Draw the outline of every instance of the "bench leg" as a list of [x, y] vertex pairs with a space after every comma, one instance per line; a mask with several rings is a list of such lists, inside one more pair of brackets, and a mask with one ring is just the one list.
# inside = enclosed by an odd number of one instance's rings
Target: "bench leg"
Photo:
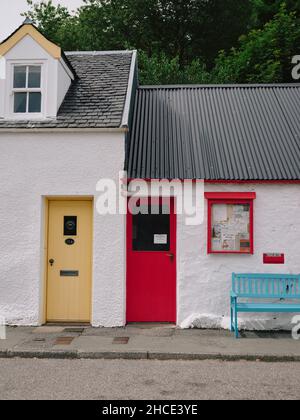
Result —
[[235, 338], [238, 339], [239, 337], [238, 322], [238, 314], [236, 308], [235, 309]]
[[231, 322], [230, 326], [231, 328], [231, 332], [234, 332], [234, 326], [233, 322], [234, 324], [233, 313], [233, 303], [232, 298], [230, 303], [231, 313]]

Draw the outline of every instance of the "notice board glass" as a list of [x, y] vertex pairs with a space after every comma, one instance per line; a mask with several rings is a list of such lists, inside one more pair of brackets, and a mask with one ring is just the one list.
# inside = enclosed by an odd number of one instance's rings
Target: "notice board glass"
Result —
[[211, 205], [210, 223], [211, 225], [211, 242], [210, 246], [212, 254], [219, 252], [224, 253], [251, 253], [252, 245], [251, 207], [251, 203], [215, 203]]

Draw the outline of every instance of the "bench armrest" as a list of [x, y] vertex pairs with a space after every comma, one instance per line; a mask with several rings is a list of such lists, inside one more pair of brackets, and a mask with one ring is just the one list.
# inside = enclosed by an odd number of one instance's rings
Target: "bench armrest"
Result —
[[236, 293], [232, 291], [231, 292], [231, 298], [237, 299], [236, 298], [238, 297]]

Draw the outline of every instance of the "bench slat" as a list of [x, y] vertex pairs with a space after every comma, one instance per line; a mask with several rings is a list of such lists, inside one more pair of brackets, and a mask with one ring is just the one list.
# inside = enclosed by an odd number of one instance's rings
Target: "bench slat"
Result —
[[238, 297], [251, 298], [295, 298], [300, 299], [300, 276], [290, 275], [254, 274], [247, 274], [243, 275], [239, 274], [240, 275], [233, 275], [232, 291], [238, 295]]
[[246, 303], [239, 303], [238, 302], [237, 307], [238, 312], [270, 312], [274, 313], [279, 312], [286, 312], [290, 313], [294, 312], [296, 313], [300, 312], [300, 303], [298, 304], [268, 304]]

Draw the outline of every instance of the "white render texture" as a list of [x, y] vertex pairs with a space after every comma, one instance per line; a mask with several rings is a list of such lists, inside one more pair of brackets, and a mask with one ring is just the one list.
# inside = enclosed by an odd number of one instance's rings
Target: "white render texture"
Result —
[[[44, 270], [44, 219], [43, 198], [54, 196], [94, 196], [95, 204], [97, 199], [96, 184], [101, 178], [109, 178], [118, 181], [119, 171], [123, 169], [124, 161], [125, 140], [123, 133], [34, 133], [0, 134], [0, 316], [5, 317], [7, 323], [14, 325], [38, 325], [43, 322]], [[125, 322], [125, 216], [101, 216], [94, 210], [93, 296], [93, 309], [92, 322], [94, 326], [122, 326]]]
[[[229, 300], [231, 285], [231, 272], [242, 273], [277, 273], [300, 274], [300, 184], [206, 184], [205, 192], [257, 192], [257, 198], [254, 203], [254, 231], [255, 251], [254, 255], [207, 255], [207, 206], [205, 206], [205, 217], [204, 224], [198, 227], [185, 225], [184, 216], [178, 216], [177, 245], [178, 323], [182, 328], [229, 328], [230, 322], [230, 309]], [[240, 326], [251, 330], [292, 329], [291, 320], [294, 314], [239, 314]], [[285, 265], [263, 265], [263, 253], [285, 253], [286, 261]]]

